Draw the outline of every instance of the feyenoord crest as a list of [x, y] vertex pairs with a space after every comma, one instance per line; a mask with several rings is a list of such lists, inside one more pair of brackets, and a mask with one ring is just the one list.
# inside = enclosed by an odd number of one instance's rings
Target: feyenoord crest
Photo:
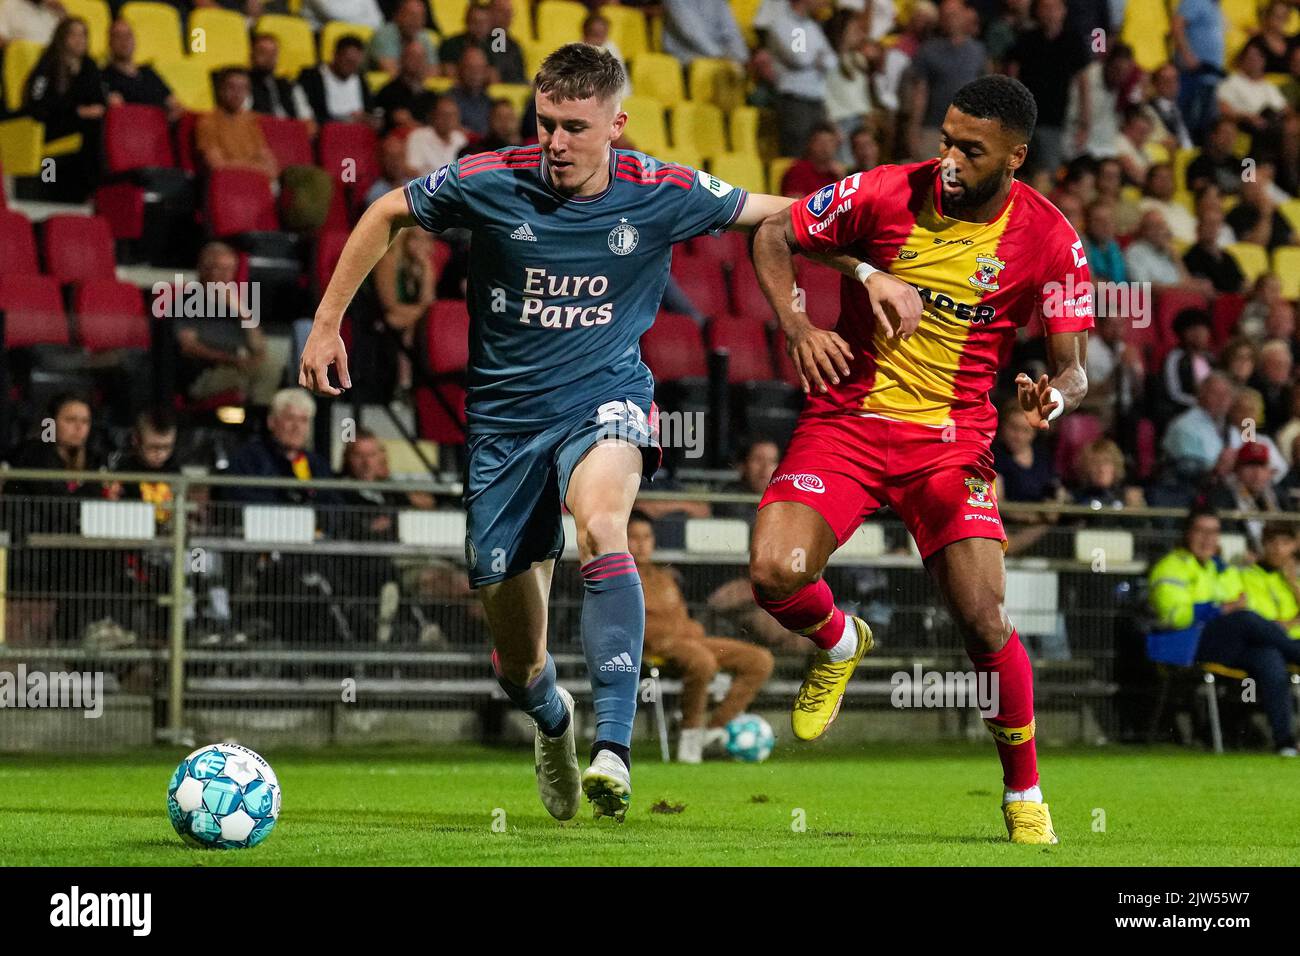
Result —
[[998, 275], [1005, 267], [1006, 263], [990, 254], [977, 255], [978, 268], [967, 280], [974, 288], [989, 292], [998, 291]]
[[967, 504], [973, 506], [983, 508], [992, 508], [993, 504], [989, 492], [989, 483], [984, 479], [976, 477], [969, 477], [963, 480], [969, 494]]
[[636, 228], [628, 223], [627, 218], [622, 218], [618, 226], [614, 227], [610, 232], [607, 240], [610, 250], [617, 255], [623, 256], [631, 253], [637, 246], [639, 239], [639, 234]]

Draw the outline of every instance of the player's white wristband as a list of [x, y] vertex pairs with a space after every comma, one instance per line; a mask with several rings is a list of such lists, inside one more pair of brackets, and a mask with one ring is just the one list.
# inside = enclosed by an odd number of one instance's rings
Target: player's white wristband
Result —
[[1058, 389], [1052, 387], [1049, 391], [1049, 400], [1056, 402], [1055, 408], [1049, 413], [1047, 420], [1050, 422], [1061, 416], [1064, 412], [1064, 401], [1062, 396]]
[[862, 262], [855, 268], [855, 275], [860, 283], [865, 283], [869, 276], [879, 271], [881, 271], [866, 262]]

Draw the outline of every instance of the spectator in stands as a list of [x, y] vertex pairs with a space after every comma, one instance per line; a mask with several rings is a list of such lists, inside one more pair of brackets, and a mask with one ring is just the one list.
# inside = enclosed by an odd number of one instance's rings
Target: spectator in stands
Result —
[[[776, 442], [765, 438], [756, 438], [749, 441], [742, 447], [737, 466], [737, 477], [719, 489], [723, 492], [747, 494], [761, 496], [765, 491], [780, 461], [780, 450]], [[712, 512], [714, 517], [743, 519], [752, 524], [756, 516], [756, 503], [724, 503], [714, 504]]]
[[[606, 17], [598, 13], [592, 13], [585, 18], [582, 25], [582, 42], [596, 47], [610, 53], [624, 68], [625, 76], [631, 75], [619, 46], [610, 37], [610, 22]], [[625, 79], [623, 95], [631, 95], [630, 79]]]
[[1286, 422], [1274, 431], [1274, 441], [1283, 457], [1288, 469], [1297, 463], [1294, 457], [1295, 439], [1300, 436], [1300, 388], [1293, 388], [1291, 392], [1291, 406]]
[[1055, 171], [1064, 159], [1063, 136], [1069, 93], [1076, 76], [1089, 62], [1089, 49], [1083, 37], [1067, 28], [1065, 0], [1037, 0], [1033, 8], [1035, 25], [1020, 35], [1006, 56], [1005, 71], [1022, 82], [1034, 96], [1038, 106], [1038, 119], [1030, 145], [1026, 173], [1039, 169]]
[[1151, 208], [1159, 211], [1170, 229], [1173, 238], [1179, 243], [1190, 244], [1196, 241], [1197, 229], [1196, 217], [1183, 205], [1175, 200], [1175, 179], [1172, 165], [1165, 163], [1154, 163], [1149, 166], [1143, 186], [1143, 198], [1139, 207], [1144, 213]]
[[398, 74], [377, 93], [375, 100], [375, 106], [383, 111], [384, 120], [382, 133], [386, 136], [395, 129], [416, 127], [428, 114], [438, 97], [424, 85], [429, 66], [424, 45], [416, 41], [411, 41], [402, 46]]
[[1174, 48], [1174, 61], [1180, 71], [1180, 110], [1187, 123], [1194, 142], [1209, 125], [1214, 115], [1215, 89], [1224, 74], [1225, 39], [1226, 25], [1223, 11], [1218, 0], [1179, 0], [1171, 18], [1171, 32]]
[[863, 15], [842, 7], [828, 21], [826, 31], [836, 57], [835, 67], [827, 73], [826, 84], [828, 121], [838, 129], [842, 161], [848, 161], [847, 143], [852, 132], [864, 124], [873, 111], [871, 80], [871, 65], [867, 52], [870, 45], [867, 36], [868, 23]]
[[459, 108], [452, 97], [444, 95], [437, 99], [428, 117], [428, 125], [422, 125], [411, 132], [406, 140], [406, 161], [415, 176], [421, 176], [455, 160], [462, 148], [470, 141], [461, 126]]
[[727, 59], [743, 65], [749, 58], [749, 52], [728, 0], [663, 0], [663, 50], [674, 57], [685, 67], [699, 57]]
[[66, 13], [59, 0], [0, 0], [0, 48], [11, 40], [26, 40], [45, 45], [50, 44], [56, 28]]
[[[814, 127], [826, 121], [826, 76], [836, 63], [835, 53], [816, 18], [823, 13], [828, 5], [827, 0], [768, 0], [760, 10], [755, 26], [764, 31], [765, 40], [764, 49], [771, 55], [774, 77], [779, 145], [782, 155], [792, 156], [801, 154]], [[803, 43], [793, 43], [793, 37], [802, 37]]]
[[1146, 372], [1141, 350], [1130, 345], [1124, 338], [1132, 319], [1117, 312], [1097, 317], [1095, 334], [1090, 335], [1086, 361], [1089, 391], [1081, 408], [1099, 416], [1106, 431], [1129, 437], [1133, 431], [1125, 427], [1135, 415], [1139, 401], [1145, 390]]
[[1144, 150], [1155, 126], [1145, 107], [1138, 105], [1131, 105], [1125, 108], [1119, 134], [1116, 138], [1114, 154], [1120, 161], [1126, 180], [1131, 184], [1142, 186], [1146, 181], [1151, 162]]
[[1182, 289], [1208, 295], [1213, 292], [1213, 286], [1208, 280], [1191, 277], [1175, 251], [1171, 232], [1162, 215], [1157, 210], [1148, 210], [1142, 214], [1136, 240], [1131, 243], [1126, 251], [1126, 261], [1130, 282], [1149, 282], [1157, 296], [1167, 289]]
[[406, 164], [406, 143], [396, 136], [390, 136], [382, 140], [380, 146], [380, 157], [381, 175], [367, 192], [365, 203], [367, 207], [391, 190], [404, 187], [416, 175]]
[[974, 38], [971, 12], [962, 0], [943, 0], [939, 8], [939, 35], [927, 39], [916, 53], [910, 71], [913, 82], [909, 115], [911, 119], [908, 140], [910, 156], [915, 159], [931, 158], [939, 153], [940, 128], [953, 97], [959, 88], [988, 71], [988, 56], [983, 44]]
[[851, 159], [849, 172], [863, 172], [873, 169], [881, 163], [881, 147], [876, 128], [870, 125], [865, 125], [854, 131], [850, 138], [850, 147]]
[[166, 110], [169, 120], [176, 121], [185, 111], [168, 86], [150, 65], [140, 66], [134, 63], [135, 45], [134, 31], [126, 20], [119, 18], [113, 21], [109, 31], [109, 61], [101, 73], [109, 106], [123, 103], [153, 106]]
[[1294, 363], [1291, 341], [1276, 338], [1268, 340], [1260, 347], [1255, 372], [1250, 381], [1251, 387], [1261, 395], [1261, 407], [1252, 416], [1262, 429], [1272, 433], [1285, 421], [1290, 411]]
[[910, 60], [915, 57], [924, 42], [933, 36], [939, 25], [939, 8], [933, 0], [916, 0], [912, 3], [908, 18], [898, 36], [895, 46]]
[[1228, 434], [1227, 417], [1236, 391], [1228, 378], [1221, 373], [1213, 372], [1201, 381], [1197, 394], [1197, 405], [1179, 414], [1169, 423], [1161, 443], [1161, 448], [1174, 471], [1185, 478], [1198, 479], [1215, 472], [1226, 473], [1231, 463], [1232, 452], [1226, 445]]
[[1241, 160], [1234, 154], [1237, 131], [1236, 123], [1223, 117], [1214, 123], [1199, 154], [1189, 163], [1186, 172], [1187, 186], [1195, 194], [1207, 185], [1215, 185], [1225, 195], [1236, 195], [1241, 191], [1243, 166]]
[[[902, 89], [911, 60], [896, 44], [887, 46], [878, 41], [869, 41], [864, 48], [867, 65], [867, 82], [870, 104], [868, 122], [874, 129], [884, 155], [891, 158], [897, 153], [897, 136], [901, 126], [899, 118], [903, 98]], [[913, 17], [923, 2], [928, 4], [929, 0], [918, 0], [913, 6]]]
[[1245, 337], [1238, 336], [1228, 341], [1224, 346], [1220, 355], [1220, 369], [1237, 388], [1245, 387], [1252, 379], [1254, 375], [1258, 356], [1255, 344]]
[[[1000, 501], [1022, 503], [1063, 502], [1069, 499], [1055, 471], [1049, 454], [1020, 410], [1018, 401], [1005, 402], [999, 412], [998, 430], [992, 446], [996, 485], [995, 498]], [[1044, 537], [1057, 522], [1058, 514], [1044, 512], [1014, 519], [1004, 516], [1008, 537], [1007, 554], [1023, 554]]]
[[249, 77], [251, 89], [251, 108], [254, 112], [282, 118], [289, 118], [307, 121], [309, 125], [310, 135], [314, 137], [316, 129], [313, 111], [301, 88], [296, 82], [276, 75], [279, 53], [279, 41], [276, 36], [266, 33], [255, 33], [251, 39]]
[[509, 35], [509, 26], [514, 13], [510, 0], [493, 0], [489, 5], [470, 4], [466, 10], [464, 32], [451, 36], [444, 40], [438, 53], [443, 75], [453, 76], [466, 48], [475, 46], [486, 55], [490, 68], [491, 82], [518, 83], [528, 82], [524, 72], [522, 52], [517, 42]]
[[1290, 452], [1292, 464], [1282, 480], [1277, 485], [1278, 500], [1286, 511], [1300, 511], [1300, 433], [1292, 432], [1294, 436], [1286, 447]]
[[368, 123], [377, 129], [382, 120], [361, 71], [365, 61], [365, 46], [356, 36], [346, 35], [338, 40], [330, 62], [304, 69], [298, 80], [318, 123], [323, 124], [330, 121]]
[[455, 101], [459, 109], [462, 129], [479, 137], [487, 135], [492, 99], [486, 92], [489, 81], [489, 65], [486, 55], [476, 47], [466, 47], [457, 65], [457, 82], [447, 94]]
[[1273, 304], [1264, 320], [1263, 330], [1263, 338], [1266, 342], [1270, 340], [1279, 340], [1289, 344], [1294, 362], [1300, 364], [1300, 343], [1296, 339], [1296, 322], [1295, 309], [1291, 302], [1284, 299], [1280, 299]]
[[1236, 56], [1236, 67], [1218, 86], [1216, 91], [1218, 111], [1223, 118], [1234, 121], [1240, 130], [1252, 135], [1252, 152], [1258, 153], [1262, 147], [1273, 145], [1276, 141], [1280, 117], [1287, 109], [1286, 101], [1278, 86], [1264, 77], [1266, 58], [1261, 48], [1248, 43]]
[[1210, 315], [1202, 309], [1188, 308], [1178, 313], [1173, 322], [1173, 331], [1178, 343], [1165, 358], [1163, 376], [1165, 397], [1172, 405], [1185, 409], [1195, 406], [1200, 385], [1213, 370], [1213, 356], [1211, 350], [1212, 320]]
[[[1243, 309], [1237, 324], [1237, 331], [1242, 335], [1258, 343], [1267, 338], [1276, 337], [1276, 332], [1265, 332], [1271, 316], [1283, 317], [1289, 311], [1281, 307], [1288, 304], [1282, 297], [1282, 284], [1279, 276], [1271, 272], [1266, 272], [1257, 277], [1250, 290], [1250, 297]], [[1293, 336], [1289, 332], [1283, 336], [1289, 340]], [[1275, 323], [1280, 319], [1274, 318]]]
[[1150, 659], [1186, 667], [1199, 660], [1244, 669], [1257, 683], [1259, 704], [1269, 718], [1275, 747], [1282, 756], [1297, 756], [1288, 683], [1287, 663], [1300, 664], [1300, 641], [1292, 641], [1281, 627], [1248, 609], [1239, 570], [1220, 558], [1220, 519], [1211, 509], [1193, 509], [1186, 518], [1182, 545], [1154, 564], [1148, 574], [1150, 603], [1158, 623], [1146, 640]]
[[1083, 200], [1071, 193], [1057, 193], [1054, 203], [1079, 236], [1083, 236], [1086, 230], [1085, 207]]
[[521, 144], [519, 117], [513, 102], [505, 98], [500, 98], [493, 101], [489, 118], [487, 135], [476, 142], [468, 144], [461, 149], [460, 156], [465, 156], [473, 153], [497, 150]]
[[1187, 125], [1179, 109], [1178, 100], [1179, 74], [1176, 66], [1172, 63], [1166, 63], [1155, 70], [1151, 77], [1151, 91], [1146, 103], [1154, 122], [1153, 139], [1165, 146], [1171, 156], [1178, 150], [1191, 148], [1193, 145]]
[[[1266, 431], [1275, 430], [1269, 427], [1263, 394], [1252, 385], [1237, 389], [1228, 414], [1229, 428], [1227, 438], [1227, 446], [1235, 452], [1248, 443], [1256, 443], [1264, 447], [1269, 453], [1269, 464], [1273, 480], [1279, 480], [1287, 471], [1288, 465], [1278, 446]], [[1291, 393], [1288, 387], [1285, 398], [1290, 399]]]
[[1093, 282], [1106, 281], [1120, 283], [1127, 282], [1127, 268], [1123, 252], [1115, 236], [1114, 221], [1114, 208], [1108, 201], [1098, 199], [1087, 207], [1085, 229], [1083, 236], [1086, 254]]
[[200, 116], [195, 128], [196, 151], [208, 170], [235, 168], [253, 169], [263, 173], [272, 182], [279, 176], [278, 164], [266, 140], [255, 114], [244, 106], [250, 99], [251, 86], [248, 72], [240, 68], [229, 68], [220, 73], [216, 81], [216, 110]]
[[230, 246], [220, 242], [210, 242], [201, 250], [198, 261], [198, 281], [208, 289], [220, 290], [224, 295], [215, 315], [176, 319], [175, 333], [182, 366], [182, 379], [189, 379], [187, 394], [196, 401], [227, 393], [235, 393], [251, 404], [265, 407], [279, 386], [284, 372], [284, 356], [271, 349], [267, 338], [255, 324], [247, 323], [241, 314], [242, 306], [237, 284], [238, 256]]
[[1190, 276], [1209, 279], [1217, 292], [1236, 293], [1240, 291], [1244, 282], [1244, 277], [1236, 261], [1220, 244], [1220, 235], [1224, 222], [1223, 214], [1211, 203], [1201, 209], [1196, 224], [1195, 244], [1191, 246], [1183, 256], [1183, 263]]
[[1280, 246], [1292, 244], [1295, 237], [1289, 221], [1279, 211], [1272, 189], [1274, 168], [1272, 162], [1262, 161], [1257, 164], [1254, 177], [1241, 183], [1240, 189], [1241, 199], [1227, 214], [1227, 223], [1233, 230], [1238, 240], [1264, 246], [1271, 251]]
[[1231, 227], [1227, 225], [1222, 194], [1216, 185], [1206, 184], [1194, 197], [1194, 207], [1198, 220], [1203, 216], [1209, 216], [1220, 221], [1216, 240], [1219, 247], [1225, 249], [1236, 241], [1236, 237]]
[[[266, 418], [267, 434], [253, 439], [235, 452], [230, 458], [228, 474], [253, 477], [291, 477], [303, 481], [335, 477], [327, 458], [308, 448], [316, 407], [315, 399], [304, 388], [282, 388], [272, 396]], [[340, 498], [339, 492], [307, 486], [278, 488], [236, 485], [223, 487], [223, 497], [240, 503], [338, 505]]]
[[423, 0], [402, 0], [391, 20], [379, 28], [371, 37], [369, 55], [376, 69], [384, 71], [393, 77], [397, 77], [406, 46], [412, 43], [418, 44], [422, 51], [425, 70], [421, 80], [435, 72], [438, 65], [438, 50], [424, 27], [427, 15], [427, 8]]
[[71, 16], [58, 24], [51, 40], [27, 78], [23, 100], [23, 112], [44, 125], [45, 142], [76, 134], [83, 136], [81, 146], [76, 152], [58, 157], [54, 162], [59, 172], [53, 182], [45, 183], [48, 197], [64, 201], [82, 202], [99, 180], [103, 118], [106, 111], [106, 99], [100, 71], [88, 53], [88, 35], [85, 21]]
[[376, 0], [303, 0], [300, 13], [317, 32], [329, 21], [360, 24], [378, 30], [385, 24], [384, 16]]
[[1085, 154], [1097, 159], [1117, 157], [1121, 108], [1130, 102], [1121, 100], [1126, 81], [1135, 66], [1132, 49], [1125, 42], [1111, 43], [1102, 56], [1093, 59], [1077, 76], [1071, 87], [1065, 122], [1064, 149], [1067, 158]]
[[1261, 534], [1261, 550], [1256, 563], [1240, 570], [1248, 609], [1281, 626], [1293, 641], [1300, 640], [1300, 604], [1296, 601], [1300, 590], [1300, 583], [1297, 579], [1296, 546], [1296, 530], [1293, 525], [1276, 522], [1266, 524]]
[[[655, 536], [650, 517], [636, 510], [629, 519], [628, 544], [644, 589], [646, 615], [645, 654], [662, 658], [683, 675], [682, 718], [677, 757], [679, 763], [699, 763], [707, 749], [725, 743], [727, 723], [747, 709], [771, 675], [775, 661], [770, 651], [743, 641], [707, 635], [703, 625], [692, 619], [675, 571], [654, 561]], [[722, 702], [708, 715], [708, 687], [719, 670], [732, 674], [731, 684]]]
[[408, 391], [412, 385], [412, 367], [410, 357], [414, 349], [414, 336], [417, 323], [427, 314], [434, 301], [436, 276], [433, 265], [433, 237], [422, 228], [405, 228], [374, 268], [373, 278], [376, 292], [383, 314], [385, 325], [396, 345], [397, 383], [399, 390]]
[[802, 157], [791, 164], [782, 177], [781, 184], [781, 194], [791, 198], [799, 199], [839, 180], [845, 176], [845, 169], [837, 159], [840, 143], [839, 130], [829, 122], [816, 125], [812, 130]]
[[1000, 67], [1021, 36], [1035, 27], [1035, 22], [1031, 14], [1031, 0], [1001, 0], [997, 5], [996, 15], [988, 18], [981, 39], [992, 62]]
[[1263, 58], [1263, 73], [1284, 74], [1289, 72], [1292, 52], [1298, 48], [1296, 37], [1288, 34], [1287, 28], [1294, 6], [1282, 0], [1272, 0], [1262, 10], [1259, 23], [1260, 31], [1248, 41], [1246, 46], [1259, 51]]
[[1122, 168], [1117, 158], [1108, 157], [1097, 160], [1094, 180], [1097, 199], [1106, 201], [1112, 208], [1115, 233], [1120, 237], [1130, 236], [1136, 229], [1141, 215], [1139, 205], [1124, 195], [1124, 185]]
[[[1223, 478], [1210, 495], [1210, 505], [1216, 509], [1263, 515], [1281, 511], [1274, 481], [1282, 475], [1275, 472], [1270, 459], [1273, 450], [1258, 441], [1247, 441], [1236, 450], [1232, 471]], [[1246, 535], [1248, 550], [1255, 556], [1262, 552], [1262, 533], [1265, 519], [1261, 518], [1242, 518], [1229, 524], [1229, 529]]]
[[[49, 402], [35, 435], [15, 446], [5, 457], [5, 462], [14, 469], [64, 470], [92, 473], [106, 468], [106, 459], [92, 440], [92, 413], [90, 399], [76, 392], [66, 392], [58, 395]], [[46, 499], [71, 498], [98, 499], [104, 497], [100, 482], [82, 481], [11, 479], [2, 483], [5, 497], [15, 500], [21, 498], [33, 499], [23, 503], [22, 509], [29, 520], [17, 522], [17, 526], [36, 531], [76, 533], [77, 520], [76, 514], [60, 502]], [[11, 509], [7, 527], [15, 529], [14, 513]]]
[[1076, 467], [1078, 486], [1073, 496], [1073, 503], [1087, 506], [1098, 511], [1116, 509], [1145, 507], [1145, 501], [1140, 487], [1125, 484], [1125, 470], [1124, 457], [1116, 442], [1103, 438], [1094, 441], [1081, 449]]

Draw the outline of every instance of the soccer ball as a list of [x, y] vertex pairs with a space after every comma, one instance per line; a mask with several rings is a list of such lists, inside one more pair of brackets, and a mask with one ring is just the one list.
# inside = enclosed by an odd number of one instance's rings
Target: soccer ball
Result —
[[775, 737], [771, 726], [762, 717], [752, 714], [742, 714], [729, 722], [726, 728], [728, 735], [726, 749], [734, 758], [747, 762], [763, 762], [771, 753], [775, 743]]
[[201, 747], [182, 760], [172, 777], [167, 793], [167, 809], [173, 828], [187, 843], [201, 848], [232, 849], [253, 847], [264, 841], [274, 828], [281, 806], [281, 792], [276, 775], [267, 762], [252, 750], [237, 744], [223, 743]]

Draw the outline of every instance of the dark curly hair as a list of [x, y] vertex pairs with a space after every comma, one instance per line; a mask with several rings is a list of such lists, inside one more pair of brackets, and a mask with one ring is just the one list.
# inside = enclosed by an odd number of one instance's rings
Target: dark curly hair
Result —
[[995, 119], [1009, 130], [1023, 135], [1027, 141], [1032, 137], [1037, 119], [1037, 106], [1032, 94], [1020, 81], [1005, 75], [991, 74], [974, 79], [959, 89], [953, 98], [952, 105], [962, 112], [979, 119]]

